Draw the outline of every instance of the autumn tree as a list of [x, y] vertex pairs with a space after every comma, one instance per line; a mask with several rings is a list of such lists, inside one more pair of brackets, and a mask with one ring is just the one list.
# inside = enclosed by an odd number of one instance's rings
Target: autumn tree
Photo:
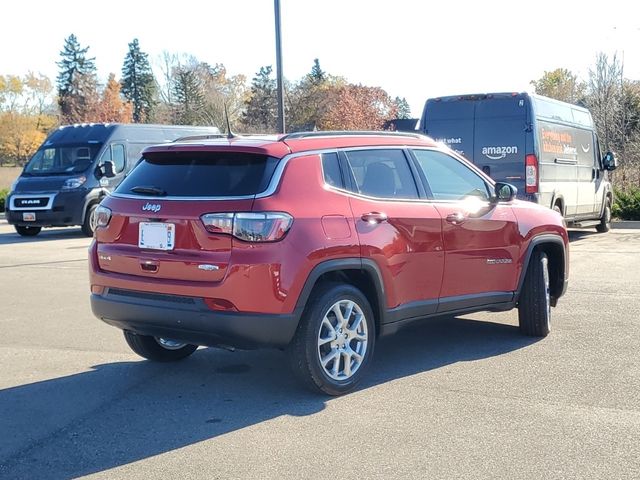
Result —
[[60, 53], [62, 58], [57, 64], [60, 69], [57, 79], [58, 102], [62, 119], [64, 123], [74, 123], [90, 120], [90, 116], [93, 111], [98, 100], [96, 69], [94, 59], [87, 57], [88, 47], [82, 48], [75, 35], [71, 34], [65, 41], [63, 49]]
[[4, 76], [0, 74], [0, 163], [22, 164], [29, 158], [42, 142], [46, 136], [47, 131], [55, 125], [56, 119], [51, 113], [51, 92], [52, 88], [50, 80], [41, 74], [37, 76], [31, 72], [23, 77], [11, 75]]
[[545, 71], [541, 78], [530, 82], [536, 93], [542, 95], [562, 101], [577, 104], [584, 99], [586, 85], [583, 82], [579, 81], [577, 76], [567, 69], [562, 68], [558, 68], [552, 71]]
[[133, 122], [138, 123], [147, 122], [152, 116], [153, 110], [156, 104], [156, 82], [148, 59], [148, 55], [140, 50], [138, 39], [134, 39], [129, 45], [129, 49], [124, 61], [122, 72], [122, 78], [121, 83], [123, 96], [133, 105]]
[[324, 130], [381, 130], [387, 120], [395, 118], [397, 113], [397, 107], [386, 91], [381, 88], [350, 84], [338, 88], [333, 92], [329, 109], [319, 121], [319, 129]]
[[129, 102], [122, 101], [120, 84], [115, 78], [115, 76], [112, 72], [109, 76], [107, 83], [97, 104], [92, 117], [94, 122], [105, 122], [130, 123], [132, 119], [133, 105]]
[[277, 109], [276, 82], [272, 75], [272, 66], [263, 66], [253, 79], [250, 89], [249, 97], [245, 104], [246, 110], [244, 117], [244, 124], [246, 129], [250, 132], [263, 133], [268, 132], [272, 132], [276, 131]]

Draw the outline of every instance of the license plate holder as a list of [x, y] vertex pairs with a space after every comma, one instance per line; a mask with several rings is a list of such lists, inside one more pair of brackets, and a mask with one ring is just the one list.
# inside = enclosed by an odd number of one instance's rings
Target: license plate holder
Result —
[[34, 212], [23, 212], [22, 217], [23, 217], [23, 221], [28, 222], [32, 222], [36, 221], [36, 213]]
[[175, 224], [159, 222], [139, 222], [139, 239], [138, 248], [161, 250], [173, 250], [175, 245]]

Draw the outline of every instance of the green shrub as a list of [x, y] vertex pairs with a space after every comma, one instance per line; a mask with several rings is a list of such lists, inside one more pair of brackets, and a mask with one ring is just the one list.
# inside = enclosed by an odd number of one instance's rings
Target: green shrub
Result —
[[616, 190], [614, 192], [614, 203], [612, 207], [612, 215], [624, 220], [640, 220], [640, 188], [632, 188], [626, 191]]
[[7, 195], [8, 197], [9, 190], [7, 189], [0, 189], [0, 212], [4, 212], [5, 208], [5, 202]]

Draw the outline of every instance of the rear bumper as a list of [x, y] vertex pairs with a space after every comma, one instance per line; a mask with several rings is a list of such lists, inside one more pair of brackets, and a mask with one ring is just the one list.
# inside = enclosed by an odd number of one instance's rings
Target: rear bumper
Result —
[[168, 338], [198, 345], [215, 346], [221, 345], [247, 349], [263, 347], [283, 348], [289, 344], [295, 333], [298, 323], [298, 317], [294, 314], [267, 314], [212, 311], [200, 298], [148, 293], [116, 289], [105, 289], [104, 294], [91, 294], [91, 305], [94, 315], [110, 325], [140, 334]]

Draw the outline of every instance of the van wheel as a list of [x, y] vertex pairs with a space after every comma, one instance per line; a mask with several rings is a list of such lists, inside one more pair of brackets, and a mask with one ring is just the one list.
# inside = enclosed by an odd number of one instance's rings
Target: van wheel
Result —
[[554, 211], [558, 213], [562, 216], [563, 216], [562, 210], [560, 204], [558, 204], [556, 203], [553, 208]]
[[603, 215], [600, 219], [600, 223], [596, 227], [597, 232], [604, 233], [610, 231], [611, 227], [611, 205], [610, 200], [607, 200], [605, 206], [604, 210]]
[[136, 334], [127, 330], [123, 331], [126, 342], [133, 351], [144, 358], [154, 361], [163, 362], [169, 362], [181, 360], [189, 356], [198, 348], [197, 345], [182, 343], [173, 340], [150, 336]]
[[35, 236], [39, 234], [42, 228], [41, 227], [21, 226], [15, 225], [15, 229], [18, 234], [22, 236], [29, 237]]
[[359, 289], [347, 284], [332, 284], [325, 284], [315, 291], [305, 309], [295, 336], [288, 349], [289, 356], [293, 372], [309, 389], [331, 395], [341, 395], [354, 390], [363, 377], [373, 357], [376, 336], [372, 310], [368, 301]]
[[88, 207], [87, 211], [85, 215], [84, 221], [81, 227], [82, 232], [85, 236], [92, 237], [95, 231], [97, 218], [96, 217], [96, 211], [98, 204], [94, 203]]
[[523, 284], [518, 306], [519, 320], [519, 326], [522, 333], [529, 336], [544, 337], [548, 335], [551, 329], [551, 313], [550, 290], [548, 263], [548, 259], [545, 253], [535, 250], [532, 255], [526, 274], [525, 280]]

